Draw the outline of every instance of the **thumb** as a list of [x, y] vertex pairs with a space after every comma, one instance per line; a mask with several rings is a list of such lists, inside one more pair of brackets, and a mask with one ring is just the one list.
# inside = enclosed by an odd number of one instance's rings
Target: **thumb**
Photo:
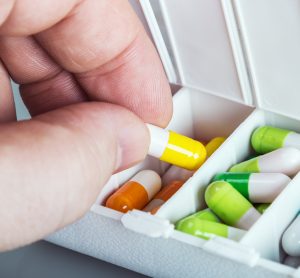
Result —
[[112, 173], [129, 166], [145, 157], [149, 141], [147, 129], [141, 120], [129, 111], [116, 105], [90, 102], [70, 106], [41, 115], [30, 120], [16, 123], [0, 125], [0, 220], [0, 235], [0, 250], [7, 250], [40, 239], [61, 227], [77, 219], [87, 211], [96, 199], [101, 189]]

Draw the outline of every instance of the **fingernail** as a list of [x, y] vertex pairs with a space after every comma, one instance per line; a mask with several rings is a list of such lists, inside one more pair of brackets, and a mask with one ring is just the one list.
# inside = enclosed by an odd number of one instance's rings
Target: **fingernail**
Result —
[[115, 172], [119, 172], [120, 171], [128, 168], [142, 161], [146, 156], [148, 151], [149, 145], [149, 135], [148, 131], [146, 127], [142, 122], [138, 123], [130, 123], [123, 127], [118, 130], [118, 142]]

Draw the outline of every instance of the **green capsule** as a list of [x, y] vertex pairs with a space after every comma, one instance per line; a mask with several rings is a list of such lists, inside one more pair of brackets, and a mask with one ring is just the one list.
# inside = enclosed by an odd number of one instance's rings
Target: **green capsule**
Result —
[[202, 220], [205, 220], [213, 222], [220, 222], [219, 218], [208, 208], [197, 212], [196, 213], [189, 216], [190, 217], [195, 217]]
[[[251, 142], [253, 147], [256, 152], [262, 154], [267, 153], [285, 146], [296, 147], [290, 144], [286, 145], [285, 143], [288, 136], [293, 133], [292, 131], [273, 127], [271, 126], [264, 126], [257, 128], [253, 133], [251, 138]], [[299, 136], [298, 141], [300, 138]]]
[[179, 221], [176, 225], [176, 229], [180, 231], [197, 237], [202, 238], [207, 240], [215, 236], [219, 236], [236, 240], [239, 240], [245, 233], [245, 231], [231, 227], [227, 226], [227, 225], [215, 222], [205, 220], [194, 217], [188, 217]]
[[250, 202], [228, 183], [224, 181], [215, 181], [208, 186], [205, 192], [205, 200], [208, 206], [225, 224], [246, 230], [250, 228], [260, 216], [259, 212], [254, 208]]
[[236, 173], [225, 172], [217, 174], [214, 178], [213, 181], [225, 181], [229, 183], [237, 190], [247, 199], [249, 200], [249, 181], [251, 174], [252, 173]]
[[256, 204], [255, 207], [261, 214], [263, 214], [271, 204], [269, 203], [264, 203], [262, 204]]

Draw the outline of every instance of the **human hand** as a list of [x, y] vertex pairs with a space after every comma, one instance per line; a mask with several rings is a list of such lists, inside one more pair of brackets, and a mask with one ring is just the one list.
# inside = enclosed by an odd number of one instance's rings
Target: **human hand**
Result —
[[[45, 0], [41, 1], [23, 0], [0, 0], [0, 84], [1, 88], [0, 115], [0, 205], [0, 250], [7, 250], [37, 240], [79, 218], [87, 211], [95, 200], [101, 189], [112, 173], [128, 167], [144, 158], [149, 144], [148, 132], [143, 122], [164, 126], [168, 123], [172, 113], [170, 89], [157, 54], [136, 16], [126, 0]], [[20, 86], [21, 95], [33, 118], [27, 121], [15, 122], [15, 112], [9, 78], [9, 74]]]

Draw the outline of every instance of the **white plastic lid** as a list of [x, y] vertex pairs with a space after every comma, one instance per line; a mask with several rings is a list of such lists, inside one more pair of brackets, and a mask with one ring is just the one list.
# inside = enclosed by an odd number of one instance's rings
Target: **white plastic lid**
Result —
[[203, 91], [267, 110], [286, 115], [293, 118], [300, 119], [300, 111], [298, 101], [300, 97], [300, 22], [299, 5], [298, 1], [272, 0], [233, 0], [191, 0], [187, 1], [177, 0], [139, 0], [142, 6], [153, 37], [163, 62], [170, 81], [187, 87], [199, 89]]
[[245, 0], [234, 0], [234, 4], [239, 23], [246, 56], [251, 75], [257, 106], [267, 110], [279, 113], [293, 118], [300, 119], [300, 34], [300, 1], [272, 0], [253, 0], [249, 1]]

